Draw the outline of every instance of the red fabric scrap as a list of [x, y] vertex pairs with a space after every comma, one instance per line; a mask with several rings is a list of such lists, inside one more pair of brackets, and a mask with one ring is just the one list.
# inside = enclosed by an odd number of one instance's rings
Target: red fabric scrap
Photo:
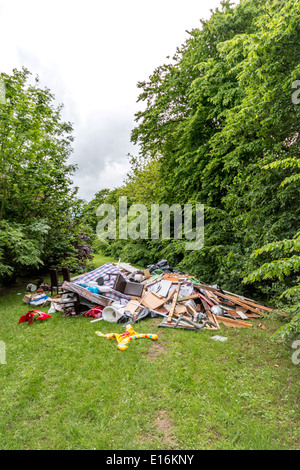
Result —
[[102, 312], [104, 308], [103, 306], [96, 306], [92, 308], [92, 309], [85, 313], [85, 316], [90, 317], [97, 318], [101, 318], [102, 316]]
[[32, 324], [34, 319], [39, 320], [44, 320], [51, 317], [50, 315], [45, 313], [45, 312], [37, 310], [32, 310], [34, 311], [27, 312], [27, 314], [21, 316], [18, 323], [22, 323], [26, 321], [28, 321], [28, 324]]

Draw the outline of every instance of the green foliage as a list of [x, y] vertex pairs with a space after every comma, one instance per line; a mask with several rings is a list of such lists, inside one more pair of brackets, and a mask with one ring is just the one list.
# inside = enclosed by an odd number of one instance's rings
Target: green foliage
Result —
[[118, 195], [127, 195], [129, 203], [140, 202], [149, 208], [152, 203], [181, 204], [200, 203], [205, 205], [205, 243], [203, 249], [189, 252], [185, 250], [183, 240], [147, 240], [133, 241], [111, 240], [106, 244], [105, 253], [149, 264], [166, 257], [170, 263], [208, 282], [263, 300], [274, 306], [280, 301], [293, 302], [298, 293], [300, 268], [299, 257], [300, 168], [299, 135], [300, 106], [293, 102], [294, 83], [300, 76], [300, 6], [298, 0], [271, 0], [264, 2], [257, 0], [242, 0], [235, 7], [227, 1], [222, 2], [208, 21], [201, 21], [201, 28], [190, 31], [188, 40], [178, 48], [169, 63], [157, 67], [147, 81], [138, 82], [143, 109], [136, 114], [136, 125], [132, 132], [132, 142], [139, 145], [139, 155], [131, 159], [132, 172], [124, 185], [111, 194], [107, 201], [116, 205]]
[[74, 222], [78, 217], [83, 205], [76, 197], [77, 189], [72, 187], [72, 175], [76, 167], [67, 163], [72, 150], [73, 134], [72, 124], [61, 120], [62, 105], [55, 105], [53, 96], [48, 88], [40, 88], [38, 76], [31, 84], [29, 71], [24, 68], [20, 71], [14, 70], [12, 75], [2, 73], [0, 79], [5, 89], [5, 98], [0, 105], [0, 217], [1, 231], [0, 235], [1, 251], [0, 280], [8, 276], [25, 275], [29, 268], [47, 267], [63, 263], [65, 259], [71, 257], [74, 261], [78, 256], [78, 250], [74, 246], [83, 228], [78, 231]]
[[300, 338], [300, 312], [298, 311], [293, 317], [289, 323], [282, 326], [274, 333], [273, 338], [277, 341], [279, 341], [285, 344], [290, 345], [292, 341], [296, 340]]
[[35, 221], [28, 225], [9, 222], [2, 220], [0, 227], [0, 275], [11, 275], [14, 271], [19, 272], [25, 267], [31, 266], [36, 267], [44, 263], [41, 259], [44, 244], [43, 240], [50, 228], [47, 224], [41, 221]]

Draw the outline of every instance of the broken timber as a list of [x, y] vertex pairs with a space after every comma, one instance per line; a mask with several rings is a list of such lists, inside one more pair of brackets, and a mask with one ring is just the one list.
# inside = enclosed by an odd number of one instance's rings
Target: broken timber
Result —
[[172, 301], [171, 309], [170, 309], [167, 321], [167, 323], [171, 324], [172, 317], [174, 313], [177, 300], [180, 288], [180, 284], [179, 281], [174, 295]]

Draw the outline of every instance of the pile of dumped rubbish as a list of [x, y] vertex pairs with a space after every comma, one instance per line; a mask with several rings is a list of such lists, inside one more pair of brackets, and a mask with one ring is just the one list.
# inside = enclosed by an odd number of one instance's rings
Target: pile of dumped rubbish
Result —
[[[92, 318], [93, 322], [102, 320], [112, 323], [120, 323], [125, 329], [123, 336], [129, 335], [130, 328], [134, 332], [132, 325], [141, 321], [146, 318], [160, 318], [161, 322], [158, 327], [177, 328], [200, 331], [204, 329], [219, 330], [221, 324], [227, 327], [240, 328], [253, 328], [252, 320], [259, 321], [262, 316], [273, 309], [248, 298], [223, 290], [217, 285], [209, 285], [191, 276], [169, 266], [167, 260], [162, 260], [155, 264], [150, 265], [144, 270], [137, 269], [131, 265], [120, 261], [117, 263], [107, 263], [92, 271], [64, 282], [61, 287], [61, 292], [54, 297], [47, 295], [47, 286], [42, 284], [35, 292], [28, 292], [22, 300], [34, 307], [44, 308], [49, 307], [48, 315], [57, 312], [62, 312], [64, 316], [84, 316]], [[264, 327], [260, 322], [256, 326]], [[38, 318], [42, 316], [42, 311]]]

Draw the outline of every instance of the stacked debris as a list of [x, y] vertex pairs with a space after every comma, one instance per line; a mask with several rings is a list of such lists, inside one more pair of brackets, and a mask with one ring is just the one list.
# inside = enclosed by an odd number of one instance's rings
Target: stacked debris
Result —
[[[111, 322], [120, 323], [124, 326], [140, 321], [147, 317], [162, 317], [161, 327], [181, 328], [197, 330], [207, 329], [220, 330], [220, 324], [230, 327], [241, 328], [252, 328], [253, 324], [248, 321], [258, 319], [263, 315], [273, 309], [248, 298], [223, 290], [216, 285], [208, 285], [187, 274], [170, 269], [166, 259], [148, 267], [144, 270], [137, 269], [127, 263], [108, 263], [85, 276], [85, 283], [88, 279], [93, 279], [93, 284], [100, 271], [103, 276], [101, 285], [108, 285], [108, 280], [103, 280], [108, 272], [110, 290], [105, 292], [99, 289], [98, 294], [89, 292], [82, 282], [83, 276], [76, 280], [76, 286], [72, 285], [72, 282], [65, 286], [82, 296], [86, 295], [89, 300], [96, 305], [101, 305], [102, 309], [95, 321], [103, 320]], [[111, 281], [112, 272], [115, 277], [114, 282]]]
[[221, 323], [227, 327], [242, 328], [252, 328], [254, 324], [250, 320], [256, 320], [273, 309], [248, 298], [226, 291], [215, 285], [209, 285], [189, 275], [170, 267], [167, 260], [162, 260], [144, 269], [138, 269], [128, 263], [123, 263], [120, 259], [119, 263], [107, 263], [92, 271], [62, 283], [62, 292], [54, 297], [49, 297], [41, 288], [37, 289], [32, 285], [28, 285], [28, 293], [24, 296], [23, 301], [34, 307], [50, 307], [49, 313], [62, 312], [64, 316], [81, 316], [92, 317], [94, 321], [104, 320], [109, 322], [122, 324], [125, 328], [132, 323], [136, 323], [148, 317], [162, 317], [159, 327], [180, 328], [200, 331], [204, 329], [219, 330]]

